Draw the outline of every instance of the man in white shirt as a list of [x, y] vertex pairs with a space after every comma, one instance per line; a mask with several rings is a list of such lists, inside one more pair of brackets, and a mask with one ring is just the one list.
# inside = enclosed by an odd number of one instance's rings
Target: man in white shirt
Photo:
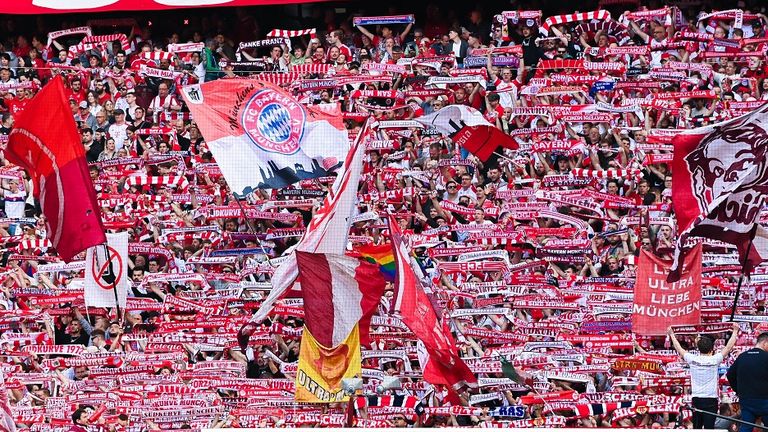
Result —
[[[705, 411], [715, 413], [719, 411], [719, 400], [718, 389], [719, 375], [718, 370], [720, 365], [730, 352], [737, 341], [739, 328], [737, 323], [733, 323], [733, 331], [723, 350], [718, 353], [714, 354], [714, 339], [708, 335], [699, 335], [696, 339], [696, 345], [700, 354], [694, 354], [683, 349], [676, 337], [671, 326], [667, 332], [676, 351], [690, 366], [692, 403], [693, 407]], [[714, 429], [715, 416], [694, 412], [692, 420], [694, 429]]]
[[1, 186], [0, 193], [4, 200], [4, 208], [7, 218], [23, 218], [25, 215], [25, 209], [27, 196], [26, 192], [20, 190], [19, 185], [19, 180], [15, 179], [11, 179], [8, 183], [8, 188], [4, 184]]
[[116, 150], [122, 149], [124, 145], [127, 138], [127, 129], [128, 125], [125, 120], [125, 114], [124, 110], [120, 109], [115, 109], [114, 111], [115, 123], [109, 126], [108, 132], [111, 138], [115, 139]]
[[159, 117], [161, 112], [181, 111], [181, 105], [174, 95], [169, 94], [169, 83], [163, 82], [158, 85], [158, 95], [151, 102], [149, 106], [153, 111], [155, 116], [155, 123], [158, 123]]

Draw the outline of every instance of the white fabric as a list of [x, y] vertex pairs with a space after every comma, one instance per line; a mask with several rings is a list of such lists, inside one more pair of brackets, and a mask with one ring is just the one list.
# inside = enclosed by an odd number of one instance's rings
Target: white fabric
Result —
[[714, 355], [699, 355], [688, 353], [684, 356], [684, 360], [690, 365], [690, 369], [692, 388], [692, 397], [709, 398], [718, 398], [718, 384], [719, 378], [718, 369], [723, 360], [723, 356], [719, 353]]
[[8, 191], [4, 192], [5, 207], [4, 207], [7, 218], [23, 218], [25, 214], [25, 209], [27, 194], [21, 191], [15, 193]]
[[[125, 308], [128, 288], [128, 244], [129, 236], [127, 232], [112, 234], [106, 234], [109, 248], [115, 250], [118, 256], [115, 256], [114, 252], [109, 252], [112, 260], [112, 268], [116, 277], [113, 288], [111, 282], [107, 281], [100, 277], [98, 281], [93, 275], [100, 275], [108, 259], [103, 245], [94, 246], [88, 249], [86, 257], [84, 296], [86, 306], [95, 307], [114, 307], [116, 303], [116, 295], [120, 306]], [[117, 295], [114, 294], [117, 289]]]

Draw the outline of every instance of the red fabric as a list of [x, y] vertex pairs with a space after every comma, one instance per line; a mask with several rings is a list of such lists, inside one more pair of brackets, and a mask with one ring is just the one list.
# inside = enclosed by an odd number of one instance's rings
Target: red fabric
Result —
[[701, 294], [701, 257], [702, 247], [700, 244], [686, 255], [680, 280], [676, 282], [667, 282], [667, 277], [671, 264], [670, 260], [663, 260], [641, 248], [637, 271], [632, 322], [632, 332], [643, 335], [664, 335], [668, 327], [672, 325], [696, 325], [701, 323], [701, 312], [700, 308]]
[[80, 12], [89, 13], [119, 11], [168, 10], [183, 8], [214, 7], [230, 6], [234, 7], [268, 5], [320, 2], [326, 0], [304, 0], [300, 2], [293, 0], [231, 0], [224, 2], [217, 0], [201, 0], [185, 1], [182, 5], [179, 1], [157, 0], [93, 0], [88, 3], [90, 7], [83, 7], [84, 1], [72, 2], [68, 0], [17, 0], [3, 5], [3, 14], [54, 14]]
[[[106, 242], [99, 209], [79, 135], [73, 122], [62, 79], [57, 76], [37, 94], [18, 117], [10, 135], [6, 156], [9, 161], [26, 169], [35, 183], [35, 192], [39, 197], [42, 209], [47, 218], [49, 236], [62, 259], [68, 262], [77, 254], [91, 246]], [[50, 129], [50, 124], [60, 125]]]
[[[736, 245], [742, 262], [747, 257], [744, 270], [748, 273], [768, 256], [765, 245], [756, 241], [750, 246], [750, 238], [756, 235], [761, 238], [765, 236], [765, 231], [757, 225], [762, 204], [766, 196], [765, 188], [768, 183], [768, 170], [766, 166], [768, 132], [765, 128], [765, 120], [768, 115], [768, 103], [749, 114], [720, 124], [692, 130], [688, 133], [680, 134], [673, 139], [674, 155], [672, 166], [674, 177], [672, 186], [673, 204], [678, 224], [679, 244], [684, 243], [688, 236], [693, 235], [716, 239]], [[675, 280], [679, 273], [674, 268], [669, 281]]]
[[335, 341], [343, 341], [348, 336], [351, 326], [343, 325], [341, 321], [360, 323], [361, 341], [367, 341], [371, 316], [383, 293], [385, 282], [377, 265], [342, 255], [318, 254], [296, 251], [296, 258], [300, 276], [301, 290], [304, 301], [305, 325], [320, 344], [326, 347], [332, 347], [336, 345]]
[[[13, 414], [10, 407], [9, 401], [7, 397], [3, 397], [0, 401], [0, 432], [15, 432], [16, 430], [15, 423], [13, 419]], [[7, 391], [3, 374], [0, 371], [0, 391], [3, 395], [7, 394]]]
[[494, 126], [469, 126], [463, 128], [457, 133], [453, 139], [455, 143], [457, 143], [476, 156], [482, 161], [486, 162], [497, 148], [501, 145], [508, 148], [517, 148], [516, 142], [502, 131]]
[[393, 312], [399, 314], [406, 325], [424, 345], [429, 355], [429, 359], [424, 369], [424, 379], [433, 384], [444, 384], [451, 388], [457, 388], [470, 383], [477, 383], [476, 378], [459, 356], [455, 341], [450, 333], [441, 323], [430, 301], [412, 269], [407, 248], [402, 241], [402, 233], [395, 216], [389, 214], [389, 224], [397, 271]]

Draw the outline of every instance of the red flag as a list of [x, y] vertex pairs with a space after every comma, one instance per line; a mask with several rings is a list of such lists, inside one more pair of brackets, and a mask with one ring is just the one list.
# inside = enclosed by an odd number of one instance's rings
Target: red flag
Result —
[[[461, 146], [479, 158], [481, 161], [486, 162], [497, 148], [501, 145], [508, 142], [510, 137], [501, 130], [494, 126], [466, 126], [459, 130], [459, 132], [452, 138], [455, 143]], [[504, 145], [505, 147], [514, 149], [519, 148], [515, 145]]]
[[[367, 120], [346, 157], [344, 164], [320, 208], [311, 220], [306, 232], [297, 245], [296, 250], [314, 253], [322, 253], [343, 254], [345, 250], [352, 213], [355, 208], [357, 187], [362, 168], [365, 145], [363, 138], [368, 134], [369, 120]], [[243, 348], [260, 322], [264, 320], [272, 309], [276, 301], [286, 295], [298, 277], [296, 258], [295, 253], [289, 253], [286, 260], [276, 270], [271, 279], [273, 287], [268, 296], [248, 323], [243, 326], [238, 333], [238, 341]], [[363, 342], [367, 337], [367, 329], [363, 334]]]
[[423, 372], [424, 379], [433, 384], [443, 384], [454, 389], [477, 382], [476, 377], [458, 355], [456, 344], [451, 334], [441, 323], [430, 301], [411, 267], [410, 254], [407, 247], [402, 240], [402, 232], [394, 215], [388, 215], [397, 272], [393, 311], [399, 314], [406, 325], [424, 345], [427, 351], [429, 358]]
[[89, 247], [106, 242], [99, 209], [80, 138], [74, 123], [62, 80], [58, 75], [39, 92], [18, 117], [10, 134], [8, 146], [5, 155], [9, 161], [27, 170], [34, 182], [34, 189], [47, 220], [47, 228], [53, 244], [64, 261], [69, 262], [75, 255]]
[[768, 103], [753, 112], [729, 121], [681, 133], [673, 139], [674, 155], [672, 167], [674, 174], [672, 189], [674, 210], [678, 223], [678, 241], [670, 281], [675, 280], [679, 275], [677, 270], [681, 248], [689, 236], [698, 236], [716, 239], [736, 245], [747, 273], [768, 257], [768, 231], [758, 225], [761, 208], [768, 193]]
[[[296, 254], [302, 295], [304, 299], [305, 323], [307, 327], [319, 343], [326, 347], [333, 347], [345, 340], [355, 325], [361, 322], [361, 338], [366, 339], [371, 316], [384, 291], [385, 283], [377, 265], [344, 255], [318, 254], [297, 251]], [[360, 321], [367, 316], [367, 322]]]
[[435, 128], [444, 134], [452, 136], [453, 141], [466, 149], [485, 162], [499, 146], [516, 150], [519, 146], [516, 141], [511, 137], [486, 120], [480, 112], [470, 107], [462, 105], [450, 105], [432, 114], [414, 119], [428, 128]]
[[661, 259], [643, 249], [640, 252], [635, 289], [632, 322], [632, 332], [643, 335], [664, 335], [669, 325], [695, 325], [700, 323], [701, 313], [700, 309], [701, 295], [701, 254], [702, 248], [700, 243], [695, 249], [686, 255], [681, 278], [675, 282], [666, 282], [671, 262]]
[[343, 255], [312, 253], [297, 251], [296, 256], [303, 299], [305, 329], [302, 337], [296, 384], [296, 400], [307, 402], [328, 402], [344, 400], [348, 396], [341, 390], [341, 381], [345, 378], [351, 378], [361, 373], [360, 331], [363, 327], [367, 333], [371, 317], [384, 291], [385, 282], [376, 265]]

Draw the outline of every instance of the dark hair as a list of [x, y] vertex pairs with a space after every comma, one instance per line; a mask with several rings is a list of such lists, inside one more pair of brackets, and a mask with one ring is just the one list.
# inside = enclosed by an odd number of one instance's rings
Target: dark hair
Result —
[[79, 421], [82, 414], [86, 412], [84, 407], [80, 407], [74, 411], [71, 417], [74, 424], [76, 425], [80, 425]]
[[768, 341], [768, 332], [764, 332], [760, 334], [759, 334], [756, 341], [758, 343], [762, 343]]
[[714, 340], [708, 335], [700, 335], [697, 344], [698, 351], [702, 354], [708, 354], [712, 352], [714, 348]]

